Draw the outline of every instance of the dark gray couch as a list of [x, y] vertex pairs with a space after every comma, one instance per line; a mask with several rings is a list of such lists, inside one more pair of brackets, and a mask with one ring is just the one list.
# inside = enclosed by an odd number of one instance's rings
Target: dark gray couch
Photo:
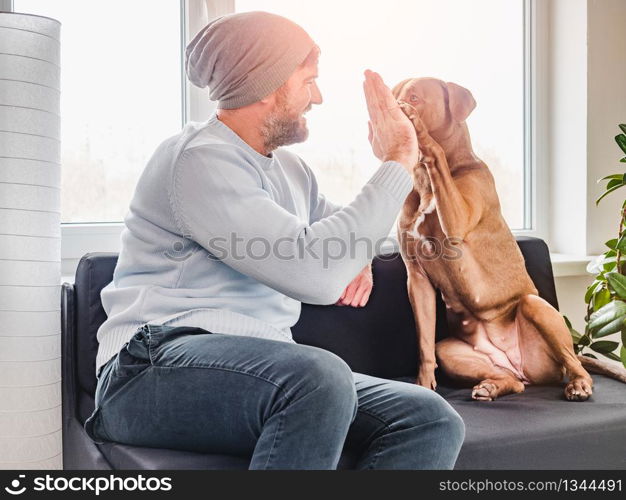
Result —
[[[456, 408], [466, 422], [466, 439], [457, 463], [457, 469], [626, 469], [626, 385], [594, 374], [595, 392], [588, 402], [576, 403], [565, 401], [560, 387], [529, 387], [524, 394], [507, 396], [493, 402], [471, 401], [469, 389], [454, 388], [438, 373], [438, 392]], [[94, 408], [95, 378], [96, 331], [106, 317], [100, 301], [100, 290], [111, 281], [117, 258], [115, 253], [92, 253], [84, 256], [78, 266], [74, 284], [64, 283], [62, 298], [63, 378], [63, 452], [65, 469], [230, 469], [247, 468], [249, 458], [162, 449], [144, 448], [111, 442], [97, 445], [86, 434], [82, 425]], [[373, 264], [374, 288], [366, 308], [303, 305], [301, 318], [292, 330], [297, 342], [327, 349], [342, 357], [354, 371], [387, 378], [409, 380], [414, 377], [418, 363], [414, 323], [406, 289], [406, 270], [399, 254], [376, 257]], [[548, 250], [543, 240], [519, 236], [517, 240], [524, 255], [528, 271], [544, 299], [558, 307]], [[438, 298], [437, 337], [441, 338], [447, 335], [443, 302]], [[346, 453], [342, 457], [339, 468], [351, 468], [355, 458]]]

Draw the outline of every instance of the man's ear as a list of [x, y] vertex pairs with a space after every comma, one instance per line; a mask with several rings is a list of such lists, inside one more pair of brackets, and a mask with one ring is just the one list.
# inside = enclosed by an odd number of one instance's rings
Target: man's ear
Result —
[[453, 119], [457, 122], [464, 122], [476, 106], [476, 102], [473, 97], [470, 91], [463, 87], [451, 82], [446, 82], [449, 99], [449, 108]]

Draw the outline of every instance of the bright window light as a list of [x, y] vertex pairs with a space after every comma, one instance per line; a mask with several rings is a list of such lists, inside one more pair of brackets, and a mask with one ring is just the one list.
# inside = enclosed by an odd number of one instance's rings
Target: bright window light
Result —
[[[367, 67], [380, 73], [390, 87], [408, 77], [431, 76], [460, 84], [472, 91], [478, 106], [467, 121], [476, 154], [487, 163], [495, 177], [504, 216], [512, 229], [524, 229], [525, 196], [524, 125], [524, 0], [346, 0], [339, 2], [295, 2], [291, 0], [235, 0], [235, 11], [264, 10], [286, 16], [303, 26], [321, 48], [319, 85], [325, 102], [306, 115], [310, 133], [308, 141], [288, 147], [301, 156], [316, 172], [322, 192], [334, 203], [349, 204], [378, 166], [367, 139], [367, 111], [362, 90], [363, 72]], [[180, 5], [179, 1], [118, 0], [14, 0], [14, 10], [52, 16], [62, 21], [62, 222], [118, 222], [124, 219], [138, 178], [158, 143], [180, 130], [182, 115]]]
[[180, 5], [178, 1], [128, 0], [14, 0], [14, 11], [53, 17], [61, 22], [61, 71], [62, 175], [61, 210], [63, 223], [122, 221], [127, 212], [138, 178], [158, 144], [181, 129], [182, 119]]
[[367, 111], [362, 88], [363, 72], [367, 68], [379, 72], [389, 87], [407, 78], [430, 76], [457, 83], [469, 89], [477, 100], [477, 107], [467, 121], [476, 153], [490, 168], [495, 178], [504, 216], [511, 228], [521, 229], [524, 223], [524, 0], [348, 0], [332, 2], [296, 2], [292, 0], [235, 0], [235, 11], [265, 10], [284, 16], [302, 25], [321, 48], [318, 83], [324, 102], [306, 115], [310, 133], [307, 142], [289, 147], [306, 161], [317, 174], [321, 191], [332, 201], [346, 205], [352, 200], [379, 164], [367, 140]]

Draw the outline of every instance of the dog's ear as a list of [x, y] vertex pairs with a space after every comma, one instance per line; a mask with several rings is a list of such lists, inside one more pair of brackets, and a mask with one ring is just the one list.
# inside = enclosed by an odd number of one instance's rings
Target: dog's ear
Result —
[[411, 80], [412, 80], [412, 78], [408, 78], [396, 84], [391, 90], [393, 95], [396, 99], [404, 85]]
[[464, 122], [476, 106], [476, 102], [473, 97], [470, 91], [463, 87], [451, 82], [446, 82], [449, 99], [449, 108], [453, 119], [458, 122]]

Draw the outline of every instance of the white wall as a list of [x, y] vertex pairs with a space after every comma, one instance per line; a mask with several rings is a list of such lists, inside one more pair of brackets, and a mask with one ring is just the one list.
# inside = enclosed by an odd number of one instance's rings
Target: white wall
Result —
[[626, 0], [588, 0], [587, 58], [588, 64], [587, 84], [588, 88], [587, 148], [588, 182], [587, 197], [588, 212], [587, 223], [587, 254], [602, 254], [606, 249], [603, 244], [607, 240], [616, 236], [619, 224], [620, 207], [626, 197], [626, 187], [604, 198], [596, 209], [595, 200], [602, 192], [602, 184], [597, 184], [596, 180], [608, 174], [625, 172], [624, 165], [617, 162], [622, 155], [613, 138], [620, 132], [617, 124], [626, 122]]
[[586, 191], [587, 181], [586, 149], [587, 123], [587, 48], [586, 44], [587, 22], [587, 0], [551, 0], [549, 9], [548, 58], [548, 118], [549, 126], [548, 151], [550, 179], [549, 183], [550, 199], [549, 215], [550, 219], [548, 243], [551, 251], [567, 254], [586, 255], [586, 233], [583, 228], [587, 217]]
[[[619, 163], [620, 151], [613, 139], [619, 132], [617, 125], [626, 122], [626, 0], [550, 0], [549, 16], [549, 98], [550, 157], [551, 169], [550, 189], [553, 213], [549, 243], [551, 251], [579, 255], [596, 255], [605, 252], [604, 242], [617, 234], [620, 206], [626, 196], [626, 189], [608, 196], [596, 207], [595, 200], [602, 192], [602, 186], [596, 180], [608, 174], [624, 172], [624, 165]], [[591, 275], [559, 277], [555, 279], [561, 312], [569, 317], [576, 329], [583, 331], [585, 310], [584, 295], [586, 288], [594, 279]]]
[[568, 276], [555, 278], [556, 289], [560, 312], [568, 317], [575, 329], [582, 333], [585, 326], [584, 318], [586, 311], [586, 305], [584, 301], [584, 296], [586, 289], [593, 280], [593, 275], [584, 275], [582, 276]]
[[596, 181], [607, 174], [621, 171], [619, 162], [620, 152], [612, 138], [619, 132], [616, 124], [626, 122], [626, 0], [550, 0], [548, 44], [549, 60], [548, 90], [550, 187], [552, 210], [549, 243], [552, 252], [593, 256], [606, 250], [603, 242], [615, 236], [619, 220], [619, 209], [626, 193], [619, 192], [605, 198], [597, 208], [594, 201], [602, 192], [602, 185]]

